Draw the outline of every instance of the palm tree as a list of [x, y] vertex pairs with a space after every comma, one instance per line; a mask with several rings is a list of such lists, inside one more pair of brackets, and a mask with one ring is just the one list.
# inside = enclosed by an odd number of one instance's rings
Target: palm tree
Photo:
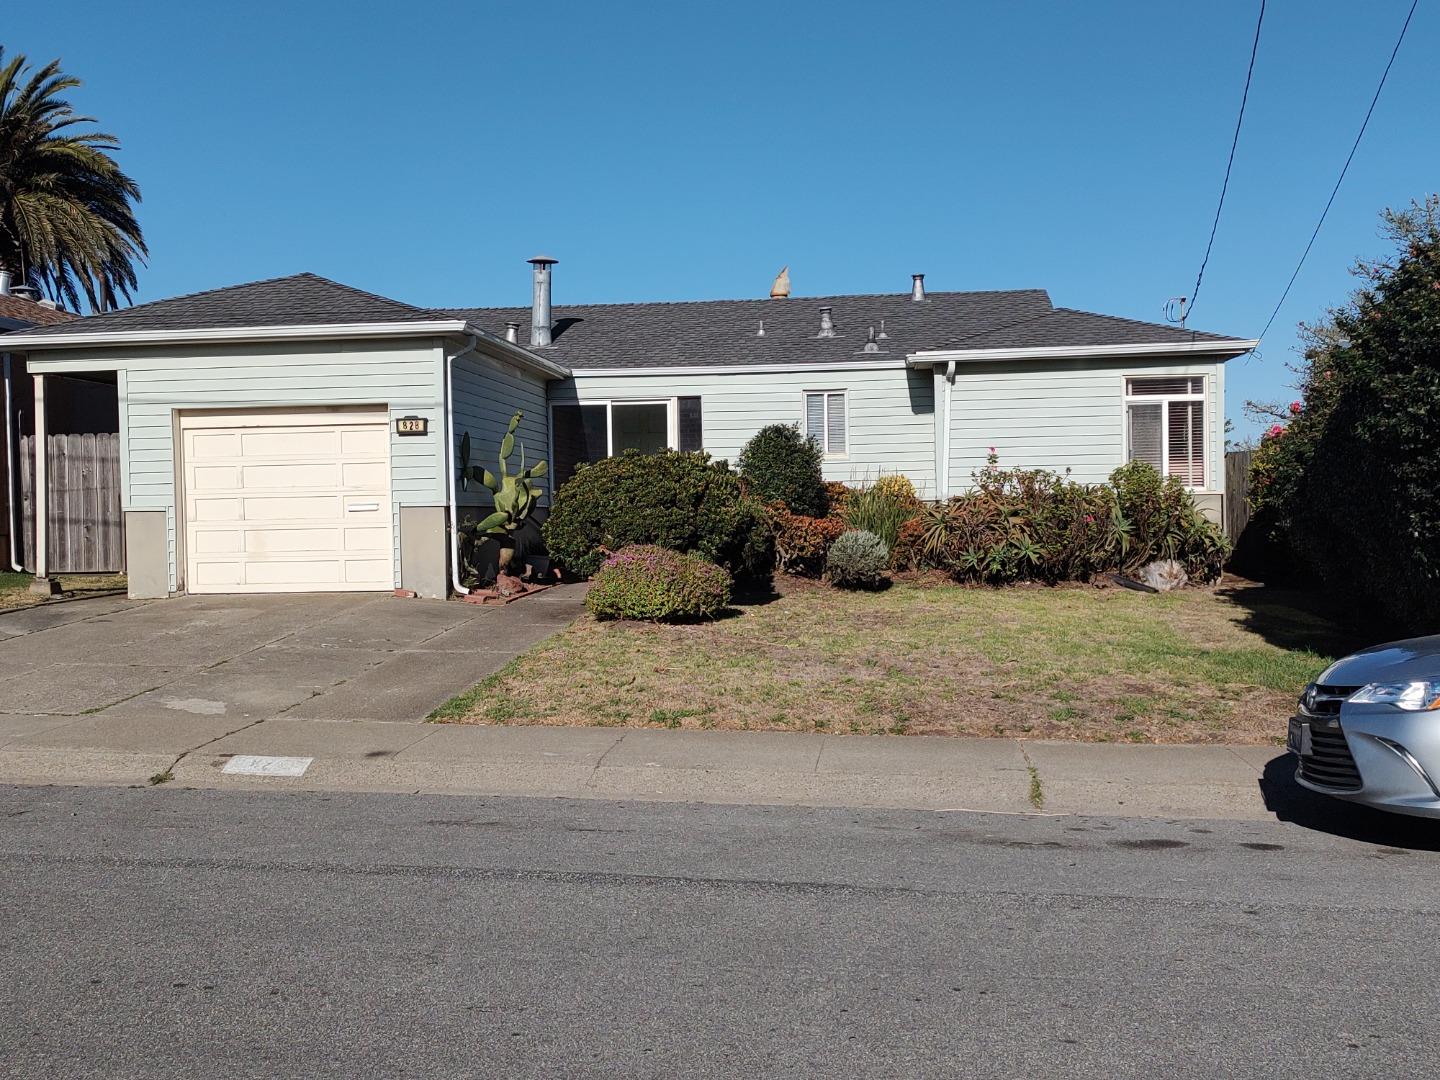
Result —
[[24, 54], [7, 60], [0, 46], [0, 269], [10, 270], [18, 282], [35, 287], [68, 308], [77, 310], [82, 291], [91, 311], [111, 310], [128, 301], [136, 283], [135, 267], [148, 254], [133, 208], [140, 200], [139, 187], [121, 169], [109, 152], [120, 149], [118, 139], [102, 132], [74, 132], [75, 126], [94, 123], [93, 118], [76, 115], [62, 94], [81, 85], [80, 80], [61, 73], [58, 59], [32, 73]]

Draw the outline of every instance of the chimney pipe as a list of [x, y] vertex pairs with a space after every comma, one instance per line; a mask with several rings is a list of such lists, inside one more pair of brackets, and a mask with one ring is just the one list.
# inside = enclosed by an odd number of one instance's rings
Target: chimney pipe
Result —
[[517, 321], [509, 321], [506, 323], [505, 340], [512, 343], [518, 343], [518, 334], [520, 323]]
[[527, 260], [533, 267], [533, 296], [530, 346], [540, 348], [551, 346], [552, 340], [551, 283], [551, 268], [558, 260], [542, 255]]
[[924, 280], [925, 274], [912, 274], [912, 285], [911, 300], [915, 302], [920, 302], [926, 299]]
[[832, 318], [832, 307], [828, 305], [824, 305], [820, 307], [820, 329], [817, 335], [818, 338], [833, 338], [835, 335], [835, 330]]
[[11, 285], [12, 277], [10, 272], [6, 270], [0, 270], [0, 296], [7, 296], [11, 294]]

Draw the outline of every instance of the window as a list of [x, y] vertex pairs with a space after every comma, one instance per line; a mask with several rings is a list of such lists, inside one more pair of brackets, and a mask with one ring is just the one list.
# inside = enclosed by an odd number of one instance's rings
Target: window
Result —
[[1178, 477], [1187, 488], [1205, 487], [1205, 408], [1203, 376], [1175, 376], [1171, 377], [1131, 377], [1125, 383], [1127, 461], [1147, 461], [1164, 475]]
[[807, 435], [818, 442], [826, 457], [842, 457], [846, 455], [848, 434], [846, 411], [846, 393], [842, 391], [805, 392], [805, 421]]
[[654, 453], [667, 448], [698, 451], [702, 447], [701, 400], [698, 396], [673, 399], [589, 402], [582, 404], [556, 404], [551, 409], [555, 481], [556, 487], [564, 485], [579, 464], [592, 462], [632, 449], [645, 453]]

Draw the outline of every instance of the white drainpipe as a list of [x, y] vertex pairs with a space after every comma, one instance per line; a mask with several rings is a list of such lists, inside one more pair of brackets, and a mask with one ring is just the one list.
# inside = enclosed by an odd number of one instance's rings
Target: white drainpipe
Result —
[[944, 410], [944, 425], [942, 433], [942, 451], [940, 484], [942, 501], [950, 497], [950, 455], [952, 420], [952, 395], [956, 372], [956, 362], [952, 360], [947, 363], [945, 371]]
[[472, 335], [467, 346], [457, 352], [446, 357], [444, 386], [445, 402], [445, 415], [443, 436], [445, 444], [446, 487], [450, 518], [449, 522], [451, 578], [452, 587], [460, 595], [468, 595], [469, 591], [460, 581], [459, 540], [458, 531], [458, 501], [456, 477], [453, 372], [453, 362], [478, 348], [478, 338]]
[[19, 557], [17, 519], [15, 496], [17, 488], [15, 465], [15, 435], [14, 430], [12, 356], [7, 352], [3, 357], [6, 453], [6, 481], [7, 485], [6, 502], [8, 514], [7, 533], [9, 540], [9, 557], [11, 568], [16, 572], [23, 572], [23, 565]]

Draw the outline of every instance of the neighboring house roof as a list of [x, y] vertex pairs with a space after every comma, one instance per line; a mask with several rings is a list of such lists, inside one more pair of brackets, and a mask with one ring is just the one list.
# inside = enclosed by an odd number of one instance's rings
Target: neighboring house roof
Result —
[[[1031, 346], [1088, 346], [1209, 342], [1233, 342], [1237, 353], [1250, 346], [1248, 341], [1174, 327], [1054, 307], [1043, 289], [981, 292], [930, 292], [924, 301], [914, 302], [908, 293], [767, 299], [555, 306], [553, 314], [553, 345], [543, 351], [574, 370], [625, 370], [674, 367], [789, 366], [833, 364], [858, 360], [902, 362], [908, 354], [938, 350], [1020, 348]], [[496, 333], [504, 333], [506, 322], [519, 322], [521, 343], [529, 336], [530, 308], [467, 308], [448, 311]], [[819, 338], [821, 307], [830, 307], [836, 336]], [[871, 326], [887, 336], [879, 341], [880, 353], [863, 351]], [[757, 335], [762, 320], [766, 334]]]
[[80, 317], [71, 312], [46, 306], [18, 296], [0, 295], [0, 329], [6, 330], [37, 326], [45, 326], [78, 321]]
[[200, 328], [224, 328], [358, 324], [435, 321], [437, 313], [362, 291], [307, 272], [299, 274], [221, 288], [133, 306], [92, 316], [57, 330], [28, 331], [27, 338], [45, 335], [103, 335], [118, 332], [184, 330]]

